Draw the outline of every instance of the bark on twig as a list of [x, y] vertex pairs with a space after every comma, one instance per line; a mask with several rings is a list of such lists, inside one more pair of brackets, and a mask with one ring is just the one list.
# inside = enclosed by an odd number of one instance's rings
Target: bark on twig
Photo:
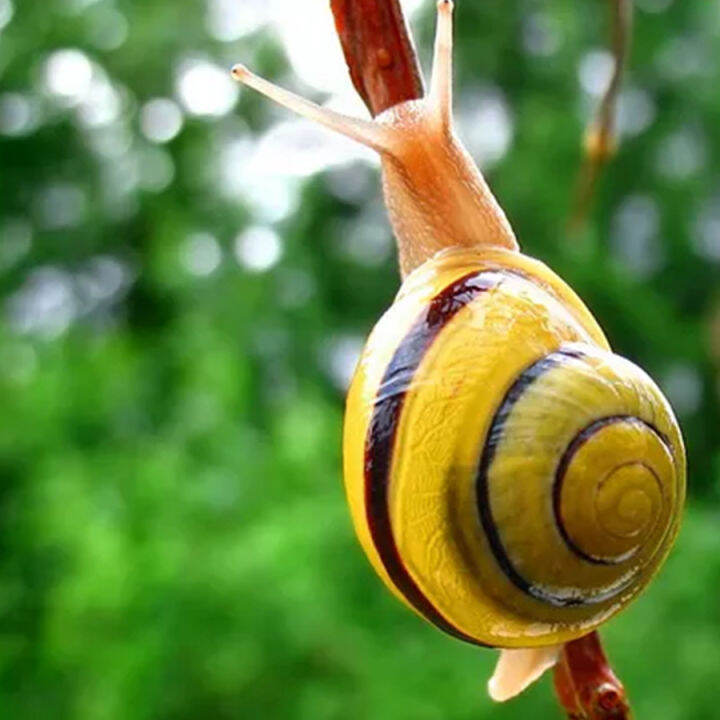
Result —
[[354, 86], [374, 116], [404, 101], [420, 98], [424, 93], [421, 71], [409, 32], [398, 0], [330, 0], [336, 26]]
[[627, 720], [631, 717], [627, 697], [623, 686], [612, 670], [602, 647], [598, 633], [594, 632], [589, 635], [566, 644], [554, 673], [554, 683], [559, 702], [571, 720]]
[[633, 9], [632, 0], [605, 0], [610, 3], [612, 15], [612, 49], [614, 60], [613, 72], [594, 118], [587, 129], [585, 137], [584, 158], [578, 178], [575, 202], [569, 225], [571, 231], [576, 231], [582, 228], [586, 221], [590, 211], [598, 181], [603, 169], [612, 158], [617, 150], [616, 115], [618, 98], [631, 44]]

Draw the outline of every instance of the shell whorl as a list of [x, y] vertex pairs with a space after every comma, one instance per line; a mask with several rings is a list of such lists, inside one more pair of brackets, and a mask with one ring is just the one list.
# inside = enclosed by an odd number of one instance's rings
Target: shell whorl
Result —
[[[656, 386], [639, 368], [615, 355], [586, 345], [569, 345], [536, 361], [519, 375], [502, 400], [486, 438], [477, 475], [477, 511], [495, 559], [511, 583], [524, 594], [555, 607], [588, 607], [587, 616], [614, 599], [625, 602], [647, 581], [666, 554], [674, 535], [683, 494], [679, 481], [682, 475], [666, 422], [655, 408], [667, 406]], [[552, 564], [534, 561], [536, 557], [555, 559]]]
[[348, 395], [344, 444], [346, 488], [358, 536], [377, 573], [401, 600], [443, 630], [470, 642], [507, 647], [524, 647], [558, 643], [585, 634], [623, 608], [648, 584], [667, 554], [675, 536], [684, 496], [685, 462], [681, 437], [670, 407], [653, 381], [633, 364], [611, 353], [602, 332], [575, 294], [542, 264], [511, 251], [462, 251], [444, 252], [408, 276], [394, 304], [372, 332]]

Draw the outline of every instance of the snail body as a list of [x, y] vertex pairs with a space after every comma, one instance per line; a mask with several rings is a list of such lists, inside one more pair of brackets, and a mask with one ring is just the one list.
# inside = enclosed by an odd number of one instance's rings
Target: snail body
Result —
[[394, 302], [375, 327], [362, 354], [348, 394], [344, 430], [344, 476], [347, 496], [357, 536], [377, 574], [400, 600], [439, 629], [468, 642], [505, 649], [489, 691], [498, 700], [517, 693], [556, 660], [558, 644], [584, 636], [627, 606], [646, 586], [660, 568], [677, 534], [685, 493], [685, 457], [680, 429], [662, 392], [640, 368], [614, 354], [596, 320], [570, 287], [542, 263], [520, 253], [511, 225], [452, 128], [452, 2], [440, 0], [432, 82], [426, 97], [397, 104], [371, 121], [350, 118], [312, 104], [236, 66], [235, 78], [300, 114], [377, 150], [382, 159], [384, 196], [397, 243], [403, 285]]

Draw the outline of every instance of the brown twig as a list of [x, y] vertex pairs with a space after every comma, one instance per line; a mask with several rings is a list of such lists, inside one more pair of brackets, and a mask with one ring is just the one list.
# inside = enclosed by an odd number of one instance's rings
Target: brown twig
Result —
[[584, 637], [568, 643], [564, 646], [560, 660], [556, 666], [554, 674], [554, 684], [559, 701], [571, 720], [629, 720], [630, 710], [624, 687], [612, 671], [602, 647], [598, 633], [594, 632]]
[[331, 0], [331, 7], [353, 84], [369, 109], [374, 116], [404, 101], [420, 98], [424, 93], [421, 71], [409, 32], [398, 0]]
[[[417, 57], [398, 0], [331, 0], [331, 6], [353, 83], [374, 116], [401, 102], [422, 97], [424, 93]], [[626, 696], [622, 685], [612, 671], [602, 648], [598, 634], [594, 633], [566, 644], [555, 672], [555, 686], [560, 703], [572, 720], [627, 720], [630, 716]], [[610, 155], [614, 139], [614, 118], [617, 95], [627, 54], [630, 29], [631, 0], [608, 0], [614, 7], [613, 45], [616, 62], [615, 70], [598, 112], [593, 140], [589, 145], [589, 152], [591, 189], [598, 171]], [[587, 204], [592, 194], [585, 191]]]
[[617, 151], [616, 112], [619, 93], [631, 43], [633, 7], [632, 0], [606, 0], [610, 3], [612, 15], [612, 50], [614, 58], [613, 72], [594, 118], [587, 129], [585, 137], [585, 156], [578, 178], [575, 203], [569, 225], [571, 231], [577, 231], [583, 227], [587, 219], [600, 175], [605, 166]]

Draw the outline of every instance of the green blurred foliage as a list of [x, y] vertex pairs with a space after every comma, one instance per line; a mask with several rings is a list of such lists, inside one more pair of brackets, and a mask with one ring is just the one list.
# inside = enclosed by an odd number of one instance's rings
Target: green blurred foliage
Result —
[[[198, 55], [224, 67], [249, 58], [265, 75], [293, 77], [277, 35], [264, 30], [224, 43], [207, 32], [205, 2], [117, 0], [0, 0], [0, 289], [4, 310], [0, 339], [0, 387], [5, 419], [0, 437], [0, 716], [13, 719], [352, 718], [430, 719], [559, 717], [547, 679], [510, 704], [493, 707], [483, 691], [495, 654], [459, 644], [419, 621], [390, 597], [372, 574], [353, 537], [340, 483], [341, 383], [329, 366], [368, 331], [398, 288], [393, 257], [353, 255], [338, 236], [365, 221], [378, 196], [376, 170], [359, 163], [294, 182], [297, 204], [273, 225], [284, 247], [280, 261], [262, 273], [234, 261], [234, 238], [259, 221], [250, 186], [232, 196], [218, 191], [216, 164], [237, 137], [252, 143], [283, 114], [245, 92], [232, 112], [209, 118], [186, 113], [181, 131], [165, 144], [154, 144], [141, 131], [141, 108], [154, 97], [174, 97], [182, 58]], [[656, 375], [678, 407], [688, 446], [692, 503], [677, 550], [649, 592], [606, 630], [609, 650], [630, 690], [639, 719], [720, 718], [716, 678], [720, 665], [720, 605], [718, 398], [720, 214], [720, 6], [706, 0], [644, 0], [639, 4], [626, 112], [650, 115], [630, 133], [602, 182], [589, 229], [570, 239], [565, 231], [580, 155], [580, 137], [592, 102], [578, 84], [578, 64], [602, 46], [605, 3], [564, 0], [460, 3], [457, 36], [458, 88], [501, 91], [514, 123], [513, 142], [487, 173], [527, 253], [544, 259], [587, 300], [616, 348]], [[111, 92], [105, 119], [48, 90], [48, 63], [66, 48], [79, 50]], [[340, 172], [366, 178], [369, 189], [359, 201], [342, 200], [332, 190]], [[432, 2], [417, 16], [418, 45], [426, 59], [432, 34]]]

